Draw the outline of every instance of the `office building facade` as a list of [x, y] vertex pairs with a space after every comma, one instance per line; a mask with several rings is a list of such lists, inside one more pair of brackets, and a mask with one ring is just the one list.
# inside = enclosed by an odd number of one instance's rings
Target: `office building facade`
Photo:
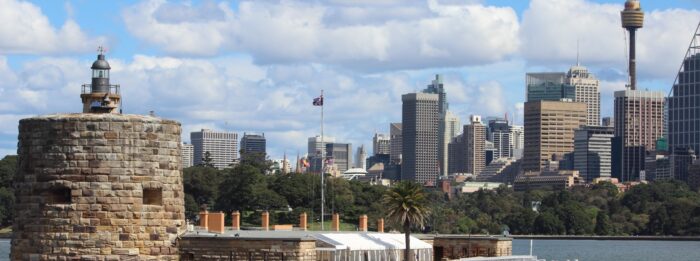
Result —
[[241, 153], [242, 153], [241, 157], [245, 157], [246, 155], [253, 154], [259, 154], [266, 155], [266, 139], [264, 134], [259, 134], [245, 133], [241, 139]]
[[556, 101], [565, 100], [574, 101], [576, 97], [576, 90], [574, 86], [565, 83], [566, 75], [565, 73], [526, 73], [526, 89], [527, 91], [526, 96], [528, 102], [532, 102], [544, 100], [547, 101]]
[[509, 127], [510, 135], [510, 146], [512, 149], [512, 157], [517, 159], [521, 159], [523, 154], [524, 148], [524, 126], [516, 125], [512, 125]]
[[575, 102], [581, 102], [587, 104], [587, 125], [592, 126], [600, 126], [600, 100], [599, 81], [593, 74], [589, 72], [587, 68], [579, 65], [575, 66], [572, 66], [566, 75], [566, 84], [574, 86], [575, 90]]
[[586, 120], [587, 112], [585, 103], [570, 102], [564, 101], [546, 101], [526, 102], [524, 110], [524, 128], [525, 140], [522, 167], [524, 171], [539, 171], [549, 164], [550, 161], [563, 157], [565, 153], [571, 153], [574, 149], [574, 134], [575, 130], [586, 124]]
[[182, 168], [186, 168], [191, 167], [194, 165], [193, 158], [194, 160], [194, 148], [192, 144], [183, 143], [181, 149], [182, 164]]
[[403, 140], [402, 135], [402, 123], [390, 123], [390, 159], [392, 164], [401, 164], [402, 154], [402, 144]]
[[374, 137], [373, 138], [373, 155], [384, 154], [385, 154], [389, 155], [391, 151], [391, 139], [389, 135], [385, 134], [375, 133]]
[[401, 174], [403, 180], [412, 180], [427, 185], [435, 185], [439, 172], [438, 150], [439, 100], [439, 95], [435, 94], [421, 93], [410, 93], [402, 95], [402, 153]]
[[488, 125], [487, 140], [493, 143], [494, 148], [494, 152], [493, 159], [505, 158], [509, 158], [513, 157], [513, 145], [511, 141], [511, 131], [509, 123], [506, 119], [496, 119], [488, 121]]
[[614, 127], [590, 126], [585, 126], [575, 131], [574, 138], [574, 169], [579, 171], [581, 178], [587, 182], [591, 182], [595, 179], [600, 178], [611, 178], [612, 156], [612, 139], [614, 136]]
[[200, 165], [205, 164], [203, 160], [207, 151], [209, 153], [212, 165], [219, 169], [227, 168], [238, 161], [238, 134], [233, 132], [218, 132], [207, 129], [203, 129], [198, 132], [192, 132], [190, 135], [191, 144], [193, 145], [193, 161], [194, 165]]
[[672, 93], [668, 100], [668, 136], [669, 150], [674, 153], [676, 149], [691, 149], [696, 152], [700, 151], [700, 36], [700, 32], [696, 31], [692, 43], [685, 56], [672, 88]]
[[351, 168], [353, 163], [352, 158], [353, 151], [351, 143], [326, 143], [326, 151], [328, 160], [327, 163], [337, 166], [337, 169], [341, 174]]

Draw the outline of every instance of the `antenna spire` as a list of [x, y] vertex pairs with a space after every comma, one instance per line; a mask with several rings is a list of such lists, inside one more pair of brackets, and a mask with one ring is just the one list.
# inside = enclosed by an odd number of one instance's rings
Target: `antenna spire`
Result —
[[576, 63], [577, 66], [580, 66], [579, 59], [579, 55], [580, 51], [579, 46], [579, 39], [577, 39], [577, 48]]

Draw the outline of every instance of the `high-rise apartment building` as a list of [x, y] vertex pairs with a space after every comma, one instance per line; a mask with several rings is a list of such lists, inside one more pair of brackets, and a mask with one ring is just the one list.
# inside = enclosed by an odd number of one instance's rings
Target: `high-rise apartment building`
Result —
[[493, 159], [506, 158], [513, 157], [513, 145], [511, 141], [511, 131], [509, 123], [506, 119], [493, 119], [488, 122], [488, 126], [487, 139], [494, 144], [494, 152]]
[[586, 120], [587, 112], [585, 103], [570, 102], [564, 101], [548, 101], [543, 100], [532, 102], [526, 102], [524, 110], [524, 125], [525, 142], [522, 169], [526, 171], [540, 171], [549, 163], [547, 162], [554, 160], [553, 155], [557, 159], [574, 150], [574, 130], [586, 124]]
[[266, 139], [264, 134], [259, 134], [245, 133], [244, 131], [244, 135], [241, 139], [241, 150], [242, 154], [241, 157], [245, 157], [246, 155], [253, 154], [259, 154], [266, 155]]
[[574, 140], [574, 169], [579, 171], [581, 177], [587, 182], [591, 182], [597, 178], [611, 178], [612, 150], [612, 139], [614, 136], [614, 127], [592, 126], [585, 126], [575, 131]]
[[390, 154], [391, 150], [391, 140], [390, 136], [385, 134], [375, 133], [374, 137], [373, 138], [373, 155], [384, 154]]
[[330, 159], [327, 163], [336, 165], [339, 172], [342, 173], [351, 168], [353, 163], [352, 158], [352, 145], [349, 143], [326, 143], [326, 149], [327, 157]]
[[193, 145], [194, 155], [193, 161], [195, 165], [205, 164], [203, 160], [208, 151], [213, 166], [220, 169], [226, 168], [235, 163], [238, 159], [238, 134], [233, 132], [217, 132], [207, 129], [203, 129], [198, 132], [192, 132], [190, 135], [191, 144]]
[[402, 156], [402, 144], [403, 140], [402, 135], [402, 123], [390, 123], [390, 160], [392, 164], [401, 164]]
[[639, 172], [644, 169], [644, 165], [647, 151], [654, 151], [656, 148], [656, 141], [663, 136], [664, 124], [663, 118], [665, 97], [663, 93], [656, 91], [634, 90], [623, 90], [615, 92], [615, 101], [614, 105], [615, 121], [615, 136], [620, 138], [620, 146], [619, 155], [613, 155], [619, 157], [621, 181], [630, 181], [639, 179]]
[[593, 74], [589, 72], [587, 68], [577, 64], [576, 66], [572, 66], [566, 75], [566, 84], [574, 86], [575, 90], [575, 102], [587, 103], [587, 125], [592, 126], [600, 126], [600, 100], [599, 81]]
[[551, 101], [567, 100], [574, 101], [576, 97], [576, 90], [574, 86], [565, 83], [566, 75], [565, 73], [527, 73], [526, 78], [527, 102], [533, 102], [542, 100]]
[[194, 149], [193, 145], [185, 143], [183, 143], [181, 148], [182, 164], [182, 168], [185, 168], [192, 167], [194, 164], [193, 160], [194, 156]]
[[438, 150], [439, 100], [439, 95], [435, 94], [421, 93], [410, 93], [402, 95], [402, 154], [401, 175], [403, 180], [411, 180], [428, 185], [435, 185], [439, 172]]

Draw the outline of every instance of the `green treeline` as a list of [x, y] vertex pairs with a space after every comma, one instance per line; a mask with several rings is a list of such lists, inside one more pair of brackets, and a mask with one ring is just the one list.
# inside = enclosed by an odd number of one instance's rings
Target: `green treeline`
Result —
[[[691, 190], [681, 182], [670, 181], [635, 186], [625, 193], [619, 193], [613, 184], [603, 183], [588, 188], [579, 187], [566, 191], [542, 191], [514, 192], [511, 188], [502, 187], [495, 190], [456, 195], [450, 199], [444, 193], [435, 190], [429, 191], [428, 199], [430, 211], [424, 232], [467, 234], [499, 234], [506, 230], [513, 234], [602, 235], [700, 235], [700, 193]], [[297, 224], [300, 212], [307, 212], [310, 222], [319, 220], [321, 191], [319, 176], [311, 174], [265, 175], [270, 167], [269, 161], [257, 159], [243, 161], [235, 167], [222, 170], [201, 166], [188, 168], [183, 171], [186, 210], [188, 219], [195, 220], [200, 208], [204, 206], [211, 211], [242, 211], [244, 225], [259, 225], [260, 211], [269, 210], [273, 224]], [[386, 216], [386, 210], [380, 201], [387, 188], [338, 178], [327, 178], [326, 183], [326, 213], [338, 212], [345, 223], [356, 224], [359, 216], [366, 213], [369, 217], [370, 230], [376, 227], [375, 219]], [[11, 224], [14, 199], [12, 181], [16, 168], [16, 156], [8, 156], [0, 161], [0, 225], [6, 226]], [[538, 211], [533, 211], [532, 202], [540, 202]]]

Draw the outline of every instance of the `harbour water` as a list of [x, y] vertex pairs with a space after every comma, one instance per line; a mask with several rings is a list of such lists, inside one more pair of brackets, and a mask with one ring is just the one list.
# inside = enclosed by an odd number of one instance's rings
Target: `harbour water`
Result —
[[[535, 255], [540, 259], [564, 261], [568, 260], [573, 261], [577, 259], [580, 261], [655, 261], [659, 260], [668, 261], [696, 261], [700, 260], [700, 241], [649, 241], [601, 240], [533, 240], [533, 255]], [[529, 254], [530, 240], [524, 239], [517, 239], [513, 241], [513, 255], [519, 255]]]
[[[572, 260], [587, 261], [655, 261], [659, 260], [668, 261], [696, 261], [700, 260], [700, 242], [696, 241], [629, 241], [607, 240], [533, 240], [533, 254], [548, 261], [556, 260], [561, 261]], [[513, 255], [524, 255], [529, 254], [530, 240], [522, 239], [517, 239], [513, 241]], [[0, 239], [0, 260], [8, 260], [10, 249], [10, 239]]]

